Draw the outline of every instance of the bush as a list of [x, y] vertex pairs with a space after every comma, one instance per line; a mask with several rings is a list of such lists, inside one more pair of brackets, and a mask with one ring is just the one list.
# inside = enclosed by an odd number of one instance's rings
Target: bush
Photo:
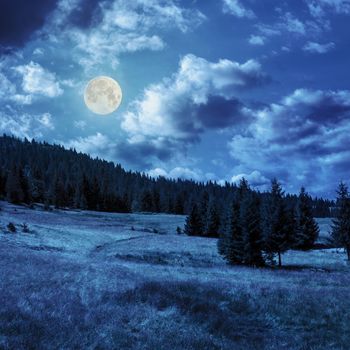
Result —
[[183, 233], [181, 228], [178, 226], [177, 225], [176, 231], [178, 235], [179, 233], [179, 235]]
[[16, 228], [14, 224], [11, 222], [7, 225], [7, 227], [8, 231], [14, 233], [16, 232]]
[[25, 223], [23, 223], [22, 227], [22, 231], [25, 233], [29, 233], [30, 231], [28, 225]]

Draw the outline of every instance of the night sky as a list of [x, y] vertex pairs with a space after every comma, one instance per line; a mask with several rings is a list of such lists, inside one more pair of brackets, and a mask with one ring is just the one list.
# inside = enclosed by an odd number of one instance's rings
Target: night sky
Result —
[[[243, 175], [256, 188], [264, 190], [272, 177], [278, 177], [287, 192], [297, 192], [303, 184], [311, 194], [332, 197], [339, 180], [349, 181], [350, 156], [350, 0], [182, 0], [103, 0], [1, 0], [0, 20], [0, 132], [64, 145], [103, 158], [120, 163], [127, 169], [140, 170], [156, 176], [191, 178], [195, 180], [238, 181]], [[100, 75], [110, 76], [119, 82], [123, 91], [123, 100], [119, 109], [108, 116], [99, 116], [88, 110], [83, 99], [84, 88], [89, 80]]]

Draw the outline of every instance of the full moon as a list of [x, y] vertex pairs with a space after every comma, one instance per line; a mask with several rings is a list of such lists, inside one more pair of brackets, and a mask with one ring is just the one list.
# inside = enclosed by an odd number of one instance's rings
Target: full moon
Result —
[[121, 102], [122, 98], [122, 91], [120, 86], [117, 81], [109, 77], [105, 76], [100, 76], [90, 80], [85, 89], [84, 96], [84, 100], [87, 107], [93, 112], [97, 114], [104, 115], [110, 114], [116, 110], [119, 106]]

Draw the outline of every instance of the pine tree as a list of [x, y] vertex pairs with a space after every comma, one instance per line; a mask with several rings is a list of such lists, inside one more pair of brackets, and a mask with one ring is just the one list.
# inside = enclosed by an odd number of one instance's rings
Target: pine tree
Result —
[[276, 255], [278, 256], [278, 265], [281, 266], [282, 264], [281, 254], [289, 249], [292, 245], [290, 227], [291, 220], [286, 207], [283, 196], [284, 196], [281, 186], [276, 179], [273, 179], [271, 183], [271, 192], [265, 201], [262, 212], [264, 249], [268, 259], [273, 262]]
[[219, 253], [231, 264], [242, 264], [244, 260], [244, 241], [242, 233], [242, 229], [240, 223], [240, 203], [238, 195], [233, 201], [229, 212], [225, 229], [220, 236], [217, 244]]
[[294, 237], [294, 242], [293, 247], [297, 249], [304, 250], [308, 250], [312, 248], [318, 237], [319, 233], [319, 228], [316, 222], [313, 217], [312, 213], [312, 209], [310, 203], [310, 198], [306, 192], [304, 187], [302, 187], [299, 195], [298, 200], [296, 211], [297, 216], [296, 219], [296, 227]]
[[337, 192], [337, 202], [336, 200], [337, 209], [335, 219], [333, 220], [332, 231], [332, 237], [335, 243], [345, 248], [347, 255], [348, 261], [350, 261], [350, 200], [348, 188], [342, 181], [339, 185]]
[[203, 228], [204, 232], [208, 233], [208, 226], [210, 218], [209, 205], [209, 195], [207, 191], [204, 191], [201, 196], [199, 204], [199, 209], [200, 215], [202, 219]]
[[227, 220], [226, 225], [224, 232], [220, 236], [217, 244], [219, 253], [231, 264], [245, 264], [245, 249], [246, 243], [243, 231], [242, 223], [241, 206], [244, 199], [250, 192], [249, 183], [243, 178], [242, 178], [237, 189], [237, 192], [232, 204]]
[[221, 220], [219, 212], [216, 204], [212, 203], [209, 210], [209, 214], [206, 227], [206, 236], [211, 237], [218, 237], [219, 235], [219, 231], [221, 224]]
[[185, 234], [191, 236], [199, 236], [203, 235], [203, 230], [202, 219], [199, 212], [198, 206], [195, 203], [192, 207], [190, 214], [187, 216], [184, 231]]
[[256, 194], [252, 192], [246, 192], [241, 203], [240, 216], [240, 226], [242, 231], [243, 243], [243, 260], [244, 264], [252, 266], [260, 266], [264, 265], [264, 262], [262, 254], [262, 238], [260, 218], [260, 202]]

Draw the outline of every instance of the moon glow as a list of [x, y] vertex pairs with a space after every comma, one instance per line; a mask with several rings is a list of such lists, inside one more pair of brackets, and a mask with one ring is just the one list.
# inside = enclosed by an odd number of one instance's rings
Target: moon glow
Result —
[[121, 102], [122, 98], [122, 91], [120, 86], [117, 81], [109, 77], [105, 76], [100, 76], [90, 80], [85, 89], [84, 96], [84, 100], [87, 107], [93, 112], [97, 114], [104, 115], [110, 114], [116, 110], [119, 106]]

